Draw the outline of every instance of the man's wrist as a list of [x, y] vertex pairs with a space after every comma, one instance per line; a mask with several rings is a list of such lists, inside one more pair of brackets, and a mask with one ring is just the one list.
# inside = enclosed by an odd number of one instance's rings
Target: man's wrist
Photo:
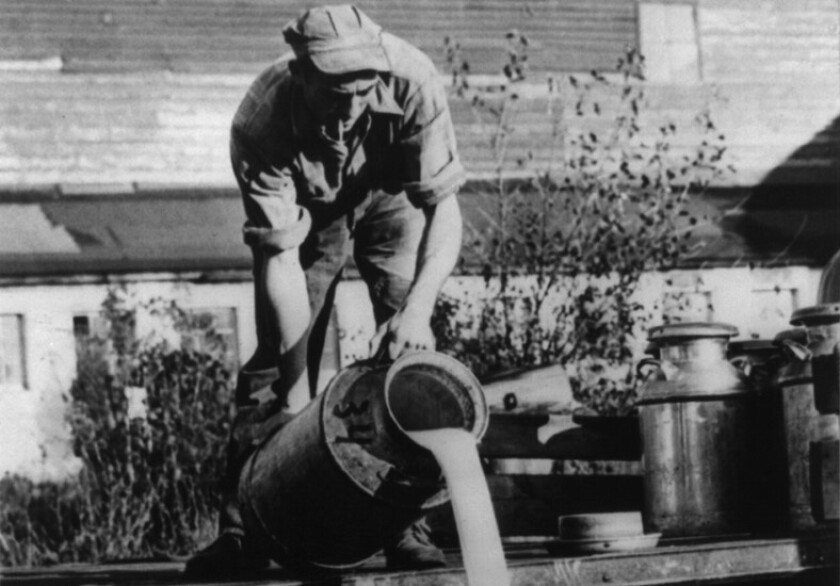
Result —
[[405, 315], [407, 314], [416, 319], [424, 319], [429, 322], [433, 313], [437, 297], [437, 294], [424, 293], [420, 291], [412, 291], [407, 296], [401, 313]]

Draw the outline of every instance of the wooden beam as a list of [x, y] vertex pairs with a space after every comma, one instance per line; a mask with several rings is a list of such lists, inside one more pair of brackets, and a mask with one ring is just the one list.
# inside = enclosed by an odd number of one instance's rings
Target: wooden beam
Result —
[[[803, 586], [836, 586], [840, 578], [837, 534], [832, 533], [805, 537], [758, 540], [733, 540], [702, 544], [661, 543], [655, 548], [629, 553], [606, 554], [583, 557], [549, 557], [537, 543], [506, 547], [512, 586], [601, 586], [612, 583], [633, 586], [656, 584], [660, 586], [730, 584], [736, 583], [765, 584], [773, 583]], [[268, 586], [299, 586], [318, 584], [341, 586], [430, 586], [440, 584], [455, 586], [467, 584], [460, 558], [453, 552], [449, 552], [449, 567], [439, 570], [393, 573], [384, 569], [384, 558], [376, 557], [359, 569], [339, 575], [303, 577], [275, 567], [239, 578], [202, 581], [205, 585], [213, 584]], [[0, 581], [6, 586], [66, 586], [82, 584], [143, 584], [149, 586], [160, 584], [181, 585], [196, 584], [182, 576], [183, 562], [167, 562], [64, 566], [24, 570], [0, 569]]]
[[571, 415], [561, 415], [514, 413], [492, 413], [487, 431], [479, 446], [480, 454], [485, 457], [496, 458], [531, 458], [598, 460], [638, 460], [641, 456], [641, 444], [640, 433], [635, 421], [629, 418], [606, 418], [600, 423], [593, 422], [591, 427], [584, 427], [574, 422]]

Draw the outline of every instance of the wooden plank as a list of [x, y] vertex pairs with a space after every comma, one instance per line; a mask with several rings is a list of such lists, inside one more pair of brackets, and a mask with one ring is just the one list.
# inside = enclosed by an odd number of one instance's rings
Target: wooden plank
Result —
[[[629, 586], [673, 586], [691, 584], [698, 586], [740, 583], [781, 584], [816, 586], [835, 586], [838, 582], [838, 540], [835, 534], [809, 537], [756, 540], [722, 540], [710, 543], [686, 544], [663, 542], [656, 548], [626, 553], [616, 553], [588, 556], [549, 556], [541, 543], [510, 544], [506, 547], [512, 586], [598, 586], [613, 583]], [[326, 576], [302, 576], [275, 567], [237, 579], [201, 581], [207, 586], [224, 583], [233, 586], [297, 586], [320, 584], [338, 586], [403, 586], [466, 585], [466, 579], [460, 558], [453, 552], [449, 552], [447, 569], [422, 572], [389, 572], [384, 569], [384, 559], [378, 556], [359, 569]], [[181, 572], [183, 561], [70, 566], [26, 570], [0, 569], [0, 578], [5, 586], [65, 586], [87, 584], [155, 585], [160, 584], [183, 585], [196, 583], [184, 578]]]
[[487, 431], [479, 446], [479, 450], [482, 456], [494, 458], [545, 458], [558, 460], [569, 459], [610, 460], [638, 460], [641, 454], [640, 432], [630, 419], [607, 424], [600, 429], [581, 427], [572, 421], [572, 416], [563, 415], [502, 413], [492, 413]]

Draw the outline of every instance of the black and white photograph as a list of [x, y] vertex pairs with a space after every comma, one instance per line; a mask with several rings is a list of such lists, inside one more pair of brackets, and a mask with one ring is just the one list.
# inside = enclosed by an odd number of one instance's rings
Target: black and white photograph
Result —
[[0, 0], [0, 582], [6, 586], [534, 586], [659, 585], [837, 586], [840, 582], [840, 0], [190, 0]]

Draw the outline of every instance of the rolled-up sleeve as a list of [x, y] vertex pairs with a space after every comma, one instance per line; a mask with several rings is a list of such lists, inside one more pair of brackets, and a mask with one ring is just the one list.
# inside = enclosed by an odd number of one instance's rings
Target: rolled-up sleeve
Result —
[[244, 242], [250, 246], [262, 249], [268, 252], [279, 252], [300, 246], [308, 234], [311, 224], [311, 219], [307, 210], [296, 204], [296, 190], [290, 169], [281, 165], [272, 165], [258, 155], [255, 149], [249, 147], [246, 140], [234, 130], [231, 134], [230, 148], [233, 171], [240, 189], [247, 218], [243, 230]]
[[405, 124], [401, 141], [404, 169], [403, 187], [413, 205], [420, 207], [434, 205], [456, 192], [465, 181], [465, 171], [458, 156], [454, 130], [444, 88], [436, 77], [430, 77], [410, 98], [405, 108]]

